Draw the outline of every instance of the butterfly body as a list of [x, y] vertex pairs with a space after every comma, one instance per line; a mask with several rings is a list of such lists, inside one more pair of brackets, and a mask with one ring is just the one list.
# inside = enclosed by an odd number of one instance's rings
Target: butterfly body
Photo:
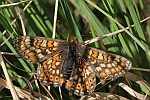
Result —
[[73, 40], [69, 45], [67, 52], [68, 58], [67, 56], [66, 61], [64, 65], [65, 66], [64, 69], [65, 67], [64, 72], [64, 76], [66, 79], [67, 81], [69, 79], [72, 72], [73, 66], [73, 64], [77, 65], [75, 64], [76, 62], [76, 44], [77, 46], [76, 41]]

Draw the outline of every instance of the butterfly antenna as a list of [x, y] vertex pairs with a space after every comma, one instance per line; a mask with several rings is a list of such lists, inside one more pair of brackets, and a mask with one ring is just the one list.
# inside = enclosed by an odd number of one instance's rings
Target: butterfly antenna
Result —
[[67, 40], [69, 39], [69, 35], [70, 37], [71, 35], [68, 30], [64, 27], [60, 21], [61, 20], [57, 20], [57, 24], [58, 22], [57, 26], [58, 24], [68, 33]]

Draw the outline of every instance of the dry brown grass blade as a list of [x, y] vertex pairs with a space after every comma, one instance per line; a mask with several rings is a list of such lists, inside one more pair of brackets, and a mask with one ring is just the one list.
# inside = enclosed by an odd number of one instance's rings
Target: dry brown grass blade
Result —
[[134, 90], [127, 85], [123, 83], [119, 83], [118, 85], [128, 92], [128, 93], [138, 99], [143, 100], [150, 100], [150, 97], [146, 97], [146, 96], [139, 93]]
[[60, 0], [56, 0], [55, 3], [55, 9], [54, 18], [53, 31], [52, 38], [55, 38], [56, 34], [56, 30], [57, 18], [58, 6], [59, 2], [58, 1]]
[[22, 76], [16, 75], [18, 76], [15, 76], [11, 77], [12, 81], [18, 79], [18, 78], [22, 78], [26, 83], [26, 86], [23, 88], [27, 88], [26, 87], [30, 90], [27, 90], [31, 93], [33, 93], [33, 88], [31, 84], [31, 82], [28, 82], [30, 81], [26, 78]]
[[14, 100], [19, 100], [18, 94], [17, 94], [13, 84], [11, 80], [6, 67], [2, 56], [0, 51], [0, 64], [2, 68], [7, 81], [7, 85], [8, 85], [11, 93]]
[[126, 98], [112, 93], [105, 93], [99, 92], [95, 92], [89, 95], [84, 96], [79, 100], [130, 100]]
[[145, 87], [150, 91], [150, 84], [148, 83], [143, 79], [135, 74], [129, 72], [128, 71], [126, 75], [125, 73], [125, 76], [126, 78], [135, 82], [140, 85], [144, 86]]
[[[132, 89], [130, 85], [130, 87], [127, 85], [123, 83], [118, 83], [118, 84], [113, 86], [110, 91], [111, 92], [115, 91], [116, 87], [119, 86], [129, 93], [131, 95], [137, 99], [144, 100], [150, 100], [150, 97], [147, 97], [147, 93], [146, 95], [141, 94], [137, 92], [133, 89]], [[128, 72], [125, 74], [125, 78], [129, 80], [131, 80], [140, 85], [140, 86], [144, 86], [145, 87], [149, 90], [150, 90], [150, 86], [149, 83], [148, 83], [140, 77], [132, 73]]]
[[[137, 92], [127, 85], [123, 83], [119, 83], [118, 86], [119, 86], [129, 93], [129, 94], [138, 99], [143, 100], [150, 100], [150, 96], [149, 98], [146, 93], [146, 95], [141, 94]], [[128, 79], [132, 81], [133, 81], [141, 86], [142, 86], [146, 87], [149, 91], [148, 92], [150, 91], [150, 84], [145, 81], [145, 80], [138, 76], [132, 73], [128, 72], [125, 74], [126, 79]], [[115, 85], [112, 89], [112, 91], [115, 90], [116, 86]]]
[[[123, 83], [118, 83], [118, 84], [113, 86], [110, 91], [110, 93], [113, 93], [116, 89], [117, 86], [119, 86], [129, 93], [131, 95], [137, 99], [144, 100], [150, 100], [150, 97], [147, 96], [147, 94], [145, 95], [139, 93], [132, 89], [130, 85], [130, 87], [127, 85]], [[141, 86], [142, 86], [146, 87], [149, 91], [148, 92], [150, 91], [150, 84], [148, 83], [140, 77], [132, 73], [128, 72], [125, 74], [125, 78], [129, 80], [131, 80], [140, 85]], [[118, 100], [123, 100], [124, 99], [120, 99]], [[102, 95], [102, 94], [103, 93], [99, 94]], [[113, 98], [112, 96], [111, 100]], [[84, 100], [86, 100], [85, 98]], [[119, 99], [115, 99], [117, 100]]]
[[[27, 100], [39, 100], [39, 98], [41, 98], [41, 100], [49, 100], [50, 99], [38, 93], [35, 92], [33, 92], [33, 94], [30, 93], [30, 92], [29, 93], [27, 89], [21, 89], [22, 88], [16, 87], [15, 85], [14, 87], [18, 95], [19, 95], [20, 98], [22, 98], [22, 99], [27, 99]], [[9, 89], [8, 83], [4, 80], [2, 78], [0, 78], [0, 86], [1, 86], [1, 89], [3, 87], [3, 88], [6, 88]], [[38, 98], [36, 98], [37, 96]], [[33, 95], [35, 95], [33, 96]], [[35, 97], [34, 97], [35, 96]], [[14, 99], [15, 100], [15, 99]]]

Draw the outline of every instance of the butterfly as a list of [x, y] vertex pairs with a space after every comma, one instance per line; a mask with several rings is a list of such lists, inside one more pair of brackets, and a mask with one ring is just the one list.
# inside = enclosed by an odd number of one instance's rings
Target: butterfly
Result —
[[132, 66], [132, 62], [124, 57], [115, 54], [109, 53], [106, 52], [95, 48], [89, 47], [83, 43], [78, 44], [76, 39], [75, 39], [70, 42], [63, 40], [48, 38], [42, 37], [20, 36], [19, 36], [15, 38], [13, 43], [18, 55], [25, 59], [26, 61], [34, 63], [39, 62], [40, 62], [40, 64], [37, 69], [37, 76], [40, 81], [41, 82], [46, 85], [52, 85], [55, 87], [61, 87], [63, 83], [65, 83], [65, 87], [76, 95], [78, 96], [82, 96], [86, 94], [89, 94], [93, 92], [96, 86], [96, 76], [101, 80], [99, 81], [108, 80], [113, 80], [119, 77], [124, 75]]

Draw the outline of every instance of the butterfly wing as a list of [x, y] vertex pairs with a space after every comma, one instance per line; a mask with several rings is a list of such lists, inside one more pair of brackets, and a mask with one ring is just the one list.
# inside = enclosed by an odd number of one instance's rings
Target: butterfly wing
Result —
[[[73, 93], [79, 96], [93, 92], [96, 86], [96, 76], [100, 78], [101, 81], [106, 80], [113, 80], [125, 74], [125, 72], [129, 70], [132, 66], [132, 64], [129, 60], [124, 57], [117, 55], [109, 53], [107, 53], [101, 50], [93, 48], [88, 47], [84, 45], [76, 44], [77, 45], [76, 49], [75, 60], [76, 61], [69, 60], [68, 52], [69, 54], [70, 49], [68, 49], [70, 44], [64, 40], [60, 40], [47, 38], [39, 37], [22, 36], [14, 38], [14, 42], [15, 48], [18, 53], [18, 55], [22, 56], [24, 59], [30, 62], [40, 62], [40, 66], [38, 68], [38, 72], [37, 70], [39, 80], [45, 84], [52, 84], [56, 87], [60, 86], [64, 83], [66, 79], [64, 77], [64, 70], [66, 66], [68, 70], [71, 66], [71, 74], [68, 80], [67, 79], [66, 87], [69, 91], [73, 91]], [[70, 62], [71, 61], [71, 65], [69, 66]]]
[[38, 66], [37, 72], [38, 76], [37, 74], [39, 80], [46, 85], [51, 84], [53, 84], [54, 87], [62, 86], [62, 85], [65, 81], [64, 74], [63, 76], [64, 72], [64, 65], [67, 58], [67, 53], [62, 51], [61, 51], [47, 59], [41, 62], [39, 68]]
[[92, 92], [92, 90], [93, 92], [96, 86], [96, 78], [95, 74], [92, 69], [90, 65], [87, 63], [85, 59], [81, 59], [83, 60], [80, 60], [78, 64], [76, 65], [77, 67], [72, 73], [71, 77], [70, 78], [66, 83], [66, 88], [70, 91], [72, 91], [75, 95], [82, 96], [85, 94], [88, 94]]
[[132, 65], [131, 61], [130, 61], [124, 57], [114, 54], [110, 53], [107, 53], [101, 50], [93, 48], [88, 47], [87, 50], [87, 60], [90, 65], [91, 65], [97, 76], [98, 77], [99, 77], [101, 81], [109, 80], [113, 80], [119, 77], [124, 75], [132, 66]]
[[31, 62], [40, 62], [40, 64], [37, 70], [37, 75], [39, 80], [43, 83], [47, 85], [49, 84], [53, 84], [56, 87], [61, 86], [64, 82], [65, 81], [63, 73], [64, 65], [66, 60], [68, 56], [67, 51], [69, 46], [67, 41], [54, 39], [41, 37], [37, 37], [23, 36], [19, 36], [14, 39], [14, 46], [18, 54], [19, 55], [25, 59], [26, 61]]
[[96, 86], [96, 80], [95, 76], [99, 77], [100, 81], [103, 82], [106, 80], [113, 80], [119, 77], [124, 75], [132, 66], [132, 63], [127, 59], [126, 58], [115, 54], [107, 53], [101, 50], [85, 46], [86, 45], [81, 45], [77, 47], [77, 53], [76, 55], [78, 60], [76, 64], [77, 68], [74, 72], [72, 76], [68, 81], [66, 84], [66, 88], [69, 90], [71, 90], [75, 93], [74, 94], [81, 96], [84, 94], [89, 94], [94, 91], [94, 90]]
[[44, 60], [49, 58], [51, 56], [55, 54], [58, 54], [56, 53], [62, 51], [66, 51], [66, 50], [68, 46], [68, 42], [64, 41], [65, 40], [60, 40], [48, 38], [40, 37], [23, 36], [18, 36], [20, 37], [16, 37], [13, 42], [15, 49], [17, 52], [19, 56], [23, 57], [26, 61], [31, 62], [40, 62]]

